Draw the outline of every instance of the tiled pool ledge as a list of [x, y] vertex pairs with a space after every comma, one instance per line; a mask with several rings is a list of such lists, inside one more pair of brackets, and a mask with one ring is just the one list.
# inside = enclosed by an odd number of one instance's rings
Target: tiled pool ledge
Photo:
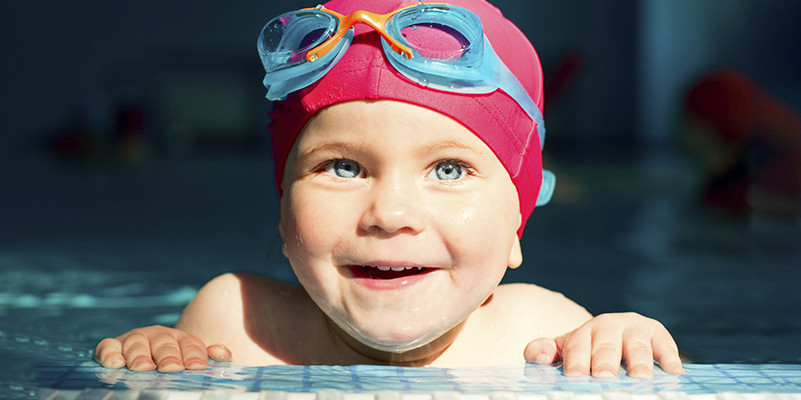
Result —
[[550, 398], [606, 399], [610, 398], [653, 399], [695, 398], [704, 399], [801, 399], [801, 365], [685, 364], [688, 375], [674, 376], [657, 370], [653, 379], [635, 379], [623, 375], [619, 378], [565, 377], [559, 367], [529, 364], [513, 366], [470, 368], [413, 368], [366, 365], [346, 366], [292, 366], [246, 367], [228, 363], [213, 363], [209, 369], [171, 374], [104, 369], [93, 361], [70, 364], [46, 365], [39, 368], [39, 394], [41, 398], [85, 399], [110, 398], [218, 399], [229, 398], [281, 400], [432, 400], [520, 400]]

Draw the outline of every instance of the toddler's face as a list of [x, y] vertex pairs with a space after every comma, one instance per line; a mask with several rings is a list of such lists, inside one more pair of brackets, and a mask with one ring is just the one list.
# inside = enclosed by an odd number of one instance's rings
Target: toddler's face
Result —
[[499, 283], [508, 265], [516, 267], [521, 263], [516, 231], [520, 223], [517, 193], [508, 174], [491, 150], [466, 127], [435, 111], [405, 103], [384, 100], [340, 103], [322, 110], [307, 123], [290, 154], [285, 170], [280, 225], [286, 254], [298, 278], [313, 300], [339, 328], [364, 345], [380, 351], [400, 352], [422, 346], [454, 329], [485, 301]]

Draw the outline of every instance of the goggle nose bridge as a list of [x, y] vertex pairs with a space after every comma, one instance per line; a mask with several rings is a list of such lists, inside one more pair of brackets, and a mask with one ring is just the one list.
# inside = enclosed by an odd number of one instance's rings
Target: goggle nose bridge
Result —
[[314, 8], [332, 15], [340, 21], [337, 32], [330, 38], [318, 46], [310, 50], [306, 55], [307, 61], [313, 62], [322, 57], [334, 48], [340, 41], [348, 30], [358, 23], [363, 23], [371, 27], [377, 32], [390, 44], [392, 51], [400, 54], [407, 59], [413, 58], [413, 53], [410, 48], [389, 35], [385, 28], [386, 24], [397, 12], [416, 5], [402, 8], [388, 14], [379, 14], [363, 10], [357, 10], [348, 15], [343, 15], [324, 8], [321, 4]]

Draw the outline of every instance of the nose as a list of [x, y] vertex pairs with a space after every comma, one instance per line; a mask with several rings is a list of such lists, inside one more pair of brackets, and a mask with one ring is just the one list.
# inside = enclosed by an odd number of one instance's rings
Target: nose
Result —
[[425, 206], [422, 196], [422, 188], [410, 182], [406, 182], [399, 177], [385, 177], [381, 179], [375, 179], [370, 188], [368, 201], [360, 222], [360, 229], [364, 234], [391, 236], [404, 233], [415, 235], [421, 232], [424, 226], [423, 210]]

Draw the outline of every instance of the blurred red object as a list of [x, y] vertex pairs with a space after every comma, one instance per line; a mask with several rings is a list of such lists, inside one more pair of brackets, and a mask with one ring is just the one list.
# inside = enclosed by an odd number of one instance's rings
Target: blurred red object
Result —
[[707, 202], [730, 213], [741, 214], [756, 210], [766, 215], [779, 218], [801, 218], [801, 118], [798, 111], [772, 94], [742, 71], [726, 68], [707, 75], [690, 88], [685, 100], [686, 112], [693, 124], [700, 125], [700, 129], [692, 129], [690, 135], [707, 135], [701, 139], [705, 144], [700, 156], [716, 160], [710, 170], [704, 196]]

